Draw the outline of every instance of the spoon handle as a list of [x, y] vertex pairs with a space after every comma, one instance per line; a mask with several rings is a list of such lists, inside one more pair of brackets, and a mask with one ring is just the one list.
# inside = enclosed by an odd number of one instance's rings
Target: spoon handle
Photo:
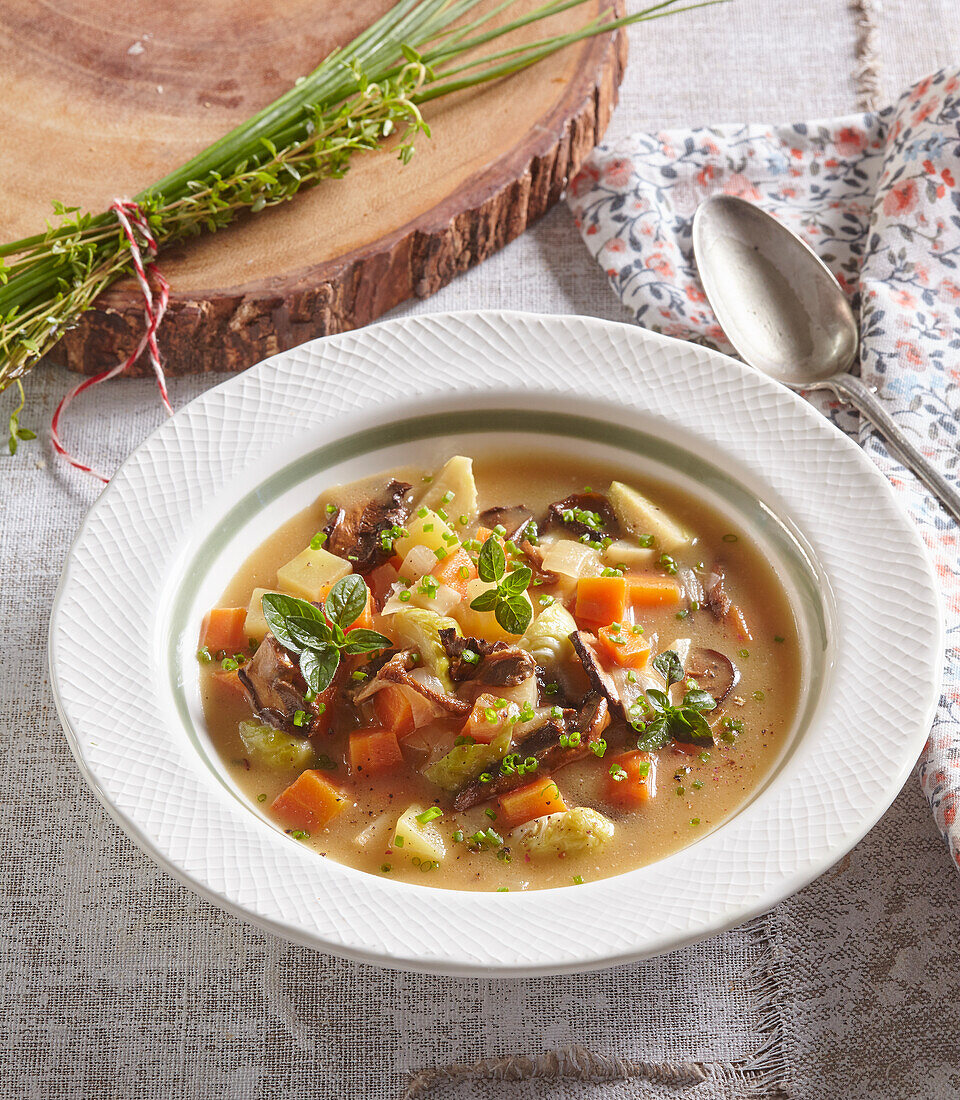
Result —
[[840, 399], [854, 406], [885, 438], [891, 450], [907, 468], [912, 471], [956, 521], [960, 524], [960, 491], [945, 478], [907, 437], [885, 408], [877, 393], [856, 376], [840, 375], [808, 388], [827, 388], [833, 390]]

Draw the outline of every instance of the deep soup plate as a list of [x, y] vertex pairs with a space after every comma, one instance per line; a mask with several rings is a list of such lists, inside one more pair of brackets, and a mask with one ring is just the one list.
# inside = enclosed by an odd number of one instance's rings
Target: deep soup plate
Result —
[[[585, 970], [647, 957], [742, 922], [803, 886], [845, 854], [881, 816], [906, 780], [924, 744], [939, 692], [943, 630], [937, 586], [925, 549], [884, 478], [857, 447], [800, 398], [726, 356], [633, 327], [585, 318], [478, 312], [420, 316], [319, 340], [275, 356], [203, 394], [163, 425], [129, 458], [89, 512], [68, 557], [53, 610], [50, 634], [51, 679], [64, 728], [83, 775], [120, 826], [152, 858], [200, 895], [272, 932], [313, 948], [387, 966], [452, 974], [510, 975]], [[803, 696], [787, 746], [760, 790], [721, 826], [681, 851], [637, 870], [572, 888], [510, 893], [456, 891], [391, 881], [335, 863], [293, 840], [243, 800], [210, 744], [203, 723], [195, 655], [200, 619], [248, 554], [280, 523], [306, 506], [322, 488], [409, 461], [428, 466], [451, 454], [500, 447], [611, 460], [629, 473], [674, 481], [732, 519], [768, 555], [789, 595], [802, 641]]]

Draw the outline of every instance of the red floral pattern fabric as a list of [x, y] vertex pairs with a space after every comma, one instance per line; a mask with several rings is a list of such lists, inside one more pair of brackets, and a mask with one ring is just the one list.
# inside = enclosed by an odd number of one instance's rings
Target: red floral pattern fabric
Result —
[[[617, 144], [598, 146], [569, 187], [568, 202], [587, 247], [605, 271], [615, 292], [643, 326], [668, 335], [700, 342], [733, 353], [705, 299], [692, 257], [691, 222], [698, 203], [717, 191], [739, 195], [767, 209], [808, 242], [829, 266], [859, 312], [861, 339], [860, 373], [878, 390], [902, 428], [953, 480], [960, 476], [960, 102], [960, 69], [937, 71], [904, 92], [896, 103], [879, 113], [781, 126], [744, 125], [637, 134]], [[817, 394], [811, 397], [840, 428], [856, 438], [888, 476], [931, 550], [944, 591], [948, 641], [943, 694], [920, 769], [921, 783], [956, 866], [960, 869], [960, 542], [956, 525], [910, 474], [891, 457], [879, 436], [853, 413]]]

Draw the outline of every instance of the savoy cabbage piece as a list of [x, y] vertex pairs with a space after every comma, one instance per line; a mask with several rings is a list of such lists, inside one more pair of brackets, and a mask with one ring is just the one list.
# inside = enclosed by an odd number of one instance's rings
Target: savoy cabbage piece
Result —
[[612, 839], [615, 831], [614, 823], [596, 810], [586, 807], [576, 807], [571, 809], [537, 818], [513, 830], [510, 834], [510, 842], [531, 855], [578, 855], [597, 848]]

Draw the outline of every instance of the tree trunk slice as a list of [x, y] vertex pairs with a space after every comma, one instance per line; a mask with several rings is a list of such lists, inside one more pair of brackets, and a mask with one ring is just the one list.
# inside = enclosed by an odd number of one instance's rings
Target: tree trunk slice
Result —
[[[504, 81], [426, 105], [433, 139], [419, 138], [413, 161], [404, 168], [388, 150], [356, 157], [347, 179], [327, 181], [283, 205], [162, 253], [160, 265], [173, 290], [158, 341], [170, 374], [244, 369], [263, 358], [312, 338], [361, 326], [412, 296], [426, 297], [512, 240], [551, 206], [608, 125], [626, 60], [626, 39], [621, 33], [590, 39]], [[284, 91], [291, 81], [384, 13], [391, 0], [207, 0], [168, 0], [119, 19], [114, 0], [60, 0], [56, 8], [29, 0], [6, 0], [0, 16], [0, 193], [17, 200], [0, 204], [0, 240], [32, 234], [47, 222], [54, 199], [95, 211], [159, 178]], [[102, 370], [129, 354], [144, 332], [142, 305], [135, 283], [122, 281], [109, 290], [57, 347], [50, 358], [84, 374]], [[522, 33], [529, 39], [573, 29], [610, 5], [608, 0], [593, 0]], [[512, 18], [543, 0], [517, 0]], [[150, 371], [143, 362], [132, 373]]]

